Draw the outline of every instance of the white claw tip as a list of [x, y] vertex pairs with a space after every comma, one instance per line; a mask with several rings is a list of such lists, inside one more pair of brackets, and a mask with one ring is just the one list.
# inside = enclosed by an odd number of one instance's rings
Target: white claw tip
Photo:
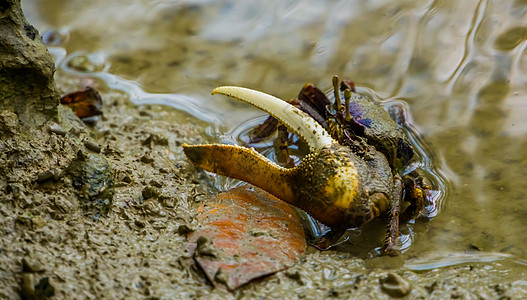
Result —
[[246, 88], [231, 86], [222, 86], [214, 89], [211, 94], [222, 94], [251, 104], [275, 117], [290, 130], [302, 138], [309, 146], [311, 151], [319, 151], [325, 146], [335, 143], [335, 141], [320, 124], [307, 114], [286, 102], [271, 95], [258, 91]]

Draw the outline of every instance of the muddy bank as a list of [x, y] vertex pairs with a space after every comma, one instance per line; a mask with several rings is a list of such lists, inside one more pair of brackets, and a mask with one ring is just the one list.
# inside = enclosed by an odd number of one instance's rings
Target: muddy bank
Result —
[[[79, 90], [89, 83], [102, 92], [104, 115], [91, 126], [86, 126], [67, 109], [58, 107], [58, 119], [51, 121], [41, 120], [43, 126], [27, 129], [22, 123], [26, 119], [2, 110], [0, 115], [0, 298], [12, 299], [71, 298], [87, 299], [140, 298], [211, 299], [297, 298], [306, 299], [337, 298], [368, 298], [378, 299], [405, 296], [410, 299], [437, 298], [496, 299], [521, 299], [527, 297], [527, 286], [523, 244], [497, 248], [502, 237], [498, 234], [477, 236], [481, 227], [472, 223], [465, 207], [451, 221], [444, 211], [430, 223], [416, 231], [415, 244], [401, 257], [368, 258], [367, 254], [377, 243], [376, 236], [359, 238], [350, 243], [362, 249], [355, 252], [318, 251], [310, 247], [300, 262], [288, 270], [257, 280], [232, 293], [212, 288], [194, 262], [190, 253], [186, 252], [186, 233], [200, 225], [192, 218], [196, 207], [216, 192], [209, 177], [193, 167], [183, 156], [181, 145], [210, 142], [205, 129], [208, 125], [185, 113], [163, 106], [133, 106], [129, 100], [130, 96], [107, 88], [104, 83], [62, 74], [57, 79], [61, 94]], [[175, 81], [154, 63], [149, 70], [157, 76], [146, 76], [149, 81], [159, 83], [161, 77], [172, 85]], [[466, 193], [457, 192], [449, 201], [466, 202], [462, 195], [482, 194], [471, 184], [466, 184]], [[453, 243], [456, 251], [449, 249], [441, 255], [439, 246]], [[484, 214], [478, 213], [478, 220], [488, 224]], [[307, 77], [308, 73], [296, 71], [295, 76]], [[444, 143], [436, 142], [436, 146], [453, 144], [451, 139]], [[511, 213], [506, 216], [522, 222], [520, 218]], [[121, 65], [131, 67], [130, 61], [122, 60]], [[377, 64], [366, 61], [367, 68]], [[449, 146], [459, 156], [459, 149]], [[476, 241], [466, 241], [472, 235]], [[230, 77], [230, 83], [239, 82]], [[485, 118], [481, 124], [490, 124]], [[155, 56], [147, 53], [148, 60]], [[177, 69], [177, 79], [182, 71]], [[82, 47], [89, 47], [83, 40]]]
[[[197, 170], [184, 158], [181, 147], [184, 142], [195, 143], [207, 142], [203, 124], [188, 115], [163, 106], [133, 106], [126, 95], [101, 87], [104, 104], [104, 115], [91, 127], [87, 127], [65, 108], [62, 123], [48, 123], [40, 129], [24, 134], [15, 115], [3, 112], [1, 116], [2, 125], [0, 167], [1, 230], [0, 245], [0, 297], [10, 299], [50, 296], [59, 299], [73, 295], [88, 299], [115, 298], [198, 298], [205, 297], [250, 299], [283, 297], [311, 299], [329, 297], [362, 297], [385, 298], [409, 294], [408, 298], [449, 297], [474, 298], [520, 298], [527, 294], [527, 286], [520, 266], [508, 263], [473, 263], [421, 271], [413, 271], [404, 266], [403, 257], [366, 259], [342, 252], [321, 252], [311, 248], [303, 259], [290, 269], [254, 282], [233, 293], [211, 287], [186, 250], [186, 233], [199, 225], [192, 218], [197, 205], [216, 191], [209, 187], [207, 176]], [[102, 173], [113, 181], [113, 196], [107, 212], [87, 200], [75, 185], [75, 177], [70, 170], [72, 164], [78, 161], [80, 152], [88, 159], [106, 161], [111, 173]], [[61, 83], [62, 91], [78, 89], [79, 81]]]
[[[58, 298], [66, 298], [73, 293], [87, 298], [106, 296], [153, 294], [175, 284], [185, 285], [194, 280], [190, 266], [185, 261], [185, 232], [194, 226], [192, 216], [195, 205], [210, 194], [206, 185], [199, 185], [200, 180], [193, 167], [186, 162], [180, 149], [183, 142], [200, 141], [205, 134], [195, 121], [186, 121], [184, 126], [177, 123], [190, 117], [163, 107], [133, 107], [122, 94], [105, 93], [105, 115], [92, 128], [88, 128], [65, 108], [61, 123], [48, 122], [40, 129], [23, 130], [15, 114], [3, 112], [1, 116], [2, 126], [0, 167], [1, 171], [0, 188], [2, 233], [0, 243], [1, 263], [2, 298], [15, 299], [22, 295], [54, 295]], [[112, 190], [111, 196], [89, 195], [98, 180], [107, 182], [106, 188]]]

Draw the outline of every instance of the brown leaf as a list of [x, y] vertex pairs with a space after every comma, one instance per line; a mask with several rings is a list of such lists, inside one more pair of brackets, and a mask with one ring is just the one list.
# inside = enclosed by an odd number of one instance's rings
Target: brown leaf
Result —
[[66, 105], [72, 109], [76, 114], [81, 119], [103, 114], [102, 113], [102, 100], [98, 92], [93, 88], [88, 86], [84, 90], [71, 93], [64, 96], [60, 99], [60, 103]]
[[197, 220], [203, 225], [189, 236], [189, 247], [197, 262], [214, 285], [225, 285], [228, 289], [233, 290], [253, 279], [274, 273], [290, 266], [296, 262], [306, 249], [306, 243], [304, 233], [299, 218], [289, 205], [266, 192], [251, 185], [245, 185], [220, 194], [198, 208]]

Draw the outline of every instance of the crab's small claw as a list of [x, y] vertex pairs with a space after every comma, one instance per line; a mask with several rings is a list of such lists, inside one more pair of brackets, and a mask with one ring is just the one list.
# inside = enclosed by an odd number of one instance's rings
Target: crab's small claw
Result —
[[234, 145], [213, 144], [211, 145], [199, 145], [191, 146], [184, 143], [183, 148], [188, 158], [198, 167], [214, 173], [248, 182], [265, 190], [283, 200], [290, 203], [294, 201], [293, 198], [292, 183], [294, 179], [293, 172], [289, 169], [283, 168], [275, 164], [259, 153], [252, 148], [247, 148]]

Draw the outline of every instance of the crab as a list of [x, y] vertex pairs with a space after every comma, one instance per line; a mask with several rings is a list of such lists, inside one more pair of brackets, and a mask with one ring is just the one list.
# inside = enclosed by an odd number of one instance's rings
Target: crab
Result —
[[341, 81], [334, 75], [333, 82], [333, 102], [321, 91], [312, 84], [305, 85], [297, 98], [287, 102], [265, 93], [241, 87], [227, 86], [215, 88], [211, 94], [222, 94], [251, 104], [272, 115], [251, 133], [253, 141], [265, 138], [277, 130], [285, 158], [289, 157], [287, 152], [288, 132], [296, 133], [307, 145], [310, 151], [297, 166], [292, 166], [290, 159], [287, 167], [282, 167], [268, 159], [253, 149], [235, 145], [212, 144], [206, 145], [183, 145], [185, 154], [198, 167], [211, 172], [248, 182], [272, 194], [282, 200], [305, 211], [314, 218], [332, 229], [330, 236], [319, 244], [333, 240], [349, 228], [356, 228], [378, 217], [384, 217], [387, 221], [387, 231], [382, 253], [391, 255], [396, 249], [400, 221], [405, 222], [417, 216], [424, 207], [426, 191], [431, 188], [423, 183], [419, 175], [413, 173], [401, 175], [401, 171], [411, 160], [414, 155], [409, 139], [401, 128], [380, 105], [367, 97], [356, 92], [354, 84], [350, 81]]

